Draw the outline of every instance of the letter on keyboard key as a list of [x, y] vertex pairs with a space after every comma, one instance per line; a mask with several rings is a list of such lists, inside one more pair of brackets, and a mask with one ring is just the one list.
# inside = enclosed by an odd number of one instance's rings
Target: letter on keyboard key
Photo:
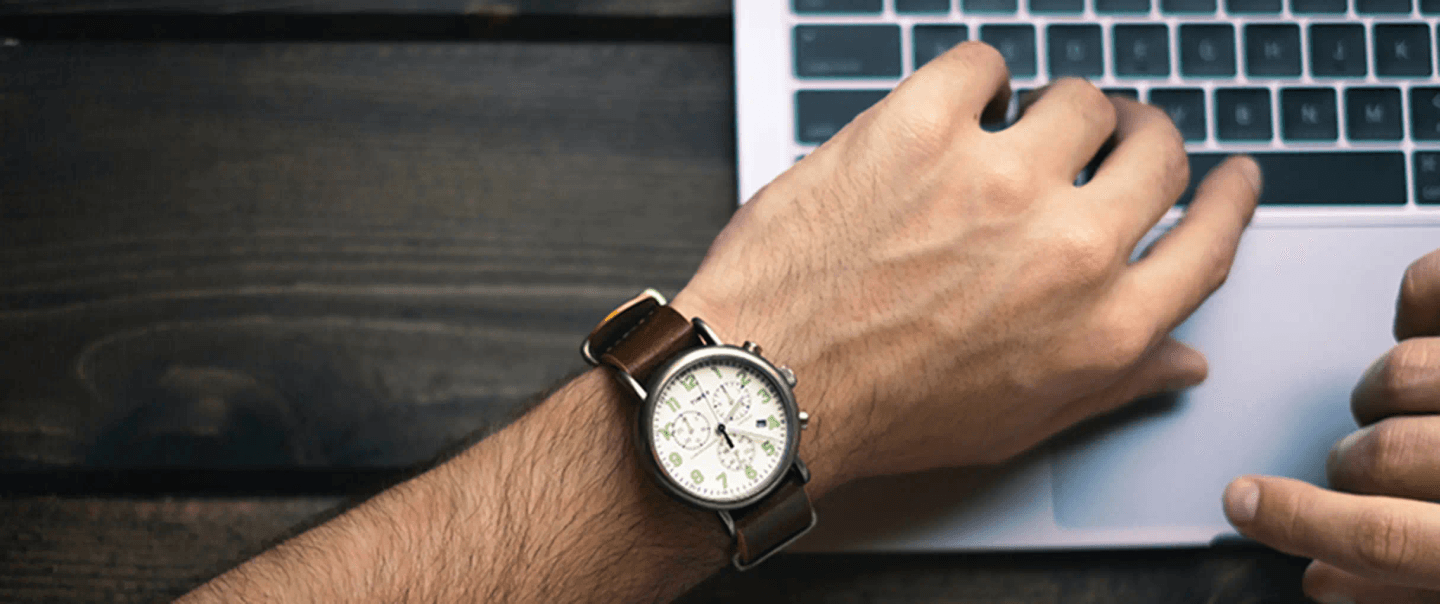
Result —
[[1431, 74], [1430, 30], [1428, 25], [1423, 23], [1413, 24], [1375, 24], [1373, 31], [1373, 41], [1377, 76], [1427, 76]]
[[1103, 75], [1103, 67], [1101, 29], [1099, 25], [1050, 25], [1047, 30], [1048, 42], [1048, 57], [1051, 76], [1056, 78], [1065, 76], [1098, 77]]
[[896, 0], [895, 4], [897, 13], [945, 13], [950, 11], [950, 0]]
[[1079, 13], [1083, 12], [1084, 3], [1083, 0], [1029, 0], [1029, 8], [1032, 13]]
[[929, 61], [968, 39], [968, 31], [965, 25], [915, 25], [912, 31], [914, 50], [913, 57], [915, 69], [919, 69]]
[[818, 144], [826, 141], [857, 116], [888, 94], [888, 90], [803, 90], [796, 93], [796, 135], [799, 142], [807, 144]]
[[1142, 24], [1140, 25], [1115, 25], [1112, 32], [1115, 47], [1112, 57], [1116, 74], [1122, 76], [1169, 76], [1169, 47], [1167, 26], [1158, 24]]
[[1233, 13], [1280, 13], [1282, 6], [1281, 0], [1226, 0], [1226, 7], [1228, 12]]
[[1015, 13], [1018, 7], [1017, 0], [962, 0], [964, 11], [968, 13]]
[[803, 25], [795, 27], [795, 72], [798, 77], [898, 77], [901, 73], [900, 27], [893, 25]]
[[[1308, 204], [1331, 205], [1403, 205], [1406, 201], [1405, 159], [1402, 152], [1344, 152], [1254, 153], [1250, 154], [1261, 166], [1265, 179], [1260, 201], [1261, 205], [1285, 205]], [[1194, 188], [1209, 171], [1227, 157], [1227, 153], [1191, 153], [1191, 187], [1182, 198], [1182, 203], [1188, 202]]]
[[1204, 93], [1201, 89], [1187, 88], [1170, 89], [1164, 88], [1152, 88], [1149, 92], [1149, 103], [1163, 109], [1168, 114], [1178, 130], [1187, 141], [1202, 141], [1206, 139], [1206, 115]]
[[1216, 4], [1215, 0], [1161, 0], [1161, 11], [1167, 13], [1182, 13], [1186, 14], [1195, 13], [1214, 13], [1216, 10]]
[[1433, 141], [1440, 140], [1440, 88], [1432, 87], [1415, 87], [1410, 89], [1411, 109], [1411, 125], [1412, 137], [1417, 140]]
[[1390, 13], [1407, 14], [1411, 12], [1411, 4], [1410, 0], [1356, 0], [1357, 13], [1364, 14]]
[[1245, 26], [1244, 32], [1245, 38], [1247, 73], [1251, 76], [1273, 76], [1296, 77], [1301, 76], [1301, 56], [1299, 30], [1296, 25], [1274, 24], [1254, 24]]
[[1291, 7], [1293, 12], [1297, 14], [1323, 14], [1328, 13], [1332, 14], [1345, 13], [1347, 9], [1347, 0], [1291, 0]]
[[1347, 117], [1347, 134], [1353, 140], [1380, 141], [1378, 140], [1400, 140], [1402, 135], [1401, 101], [1399, 89], [1393, 88], [1351, 88], [1346, 91]]
[[980, 39], [998, 50], [1005, 59], [1012, 77], [1032, 77], [1036, 75], [1036, 40], [1034, 27], [1029, 25], [982, 25], [980, 32]]
[[1334, 88], [1286, 88], [1281, 91], [1282, 117], [1282, 135], [1285, 139], [1295, 141], [1335, 141], [1338, 136], [1336, 99]]
[[1364, 26], [1359, 24], [1332, 24], [1310, 26], [1311, 62], [1312, 74], [1316, 76], [1347, 77], [1364, 77], [1366, 70], [1365, 37]]
[[1212, 76], [1226, 77], [1235, 75], [1235, 55], [1234, 30], [1231, 25], [1199, 24], [1180, 25], [1180, 37], [1181, 69], [1182, 75], [1207, 77]]
[[1427, 204], [1440, 203], [1440, 153], [1416, 151], [1414, 155], [1413, 169], [1414, 181], [1413, 191], [1417, 203]]
[[797, 13], [879, 13], [882, 9], [882, 0], [793, 0], [792, 9]]
[[1232, 88], [1230, 89], [1216, 89], [1215, 95], [1217, 139], [1230, 141], [1269, 141], [1273, 135], [1269, 90], [1264, 88]]

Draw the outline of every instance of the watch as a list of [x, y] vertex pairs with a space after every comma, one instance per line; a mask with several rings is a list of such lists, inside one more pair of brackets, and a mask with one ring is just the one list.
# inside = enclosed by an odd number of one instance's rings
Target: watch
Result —
[[797, 379], [789, 368], [775, 366], [761, 356], [760, 346], [747, 341], [740, 347], [725, 345], [702, 319], [687, 320], [656, 291], [647, 290], [610, 313], [581, 344], [581, 355], [593, 366], [608, 365], [623, 388], [639, 400], [635, 438], [642, 462], [667, 493], [688, 505], [717, 512], [727, 533], [734, 539], [733, 565], [741, 571], [751, 568], [797, 540], [815, 526], [817, 518], [804, 486], [809, 480], [809, 471], [797, 455], [801, 433], [810, 417], [798, 408], [792, 391]]

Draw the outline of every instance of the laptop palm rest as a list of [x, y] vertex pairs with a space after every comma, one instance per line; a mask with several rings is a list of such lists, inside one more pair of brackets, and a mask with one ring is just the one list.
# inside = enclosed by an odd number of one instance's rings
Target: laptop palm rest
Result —
[[1229, 532], [1219, 500], [1228, 481], [1246, 472], [1285, 475], [1323, 484], [1326, 453], [1334, 442], [1355, 428], [1349, 409], [1349, 391], [1367, 366], [1394, 343], [1391, 335], [1395, 298], [1406, 265], [1440, 245], [1440, 225], [1367, 227], [1254, 227], [1245, 237], [1228, 283], [1175, 333], [1210, 358], [1210, 377], [1203, 385], [1168, 400], [1144, 401], [1111, 417], [1095, 419], [1055, 439], [1043, 450], [986, 473], [960, 469], [860, 481], [819, 502], [822, 525], [804, 547], [811, 550], [925, 551], [1165, 545], [1203, 545]]

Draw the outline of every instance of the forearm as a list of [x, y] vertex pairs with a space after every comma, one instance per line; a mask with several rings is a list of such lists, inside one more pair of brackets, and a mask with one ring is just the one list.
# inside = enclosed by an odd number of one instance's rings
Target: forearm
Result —
[[633, 408], [603, 370], [593, 370], [576, 379], [519, 421], [443, 464], [242, 565], [186, 597], [185, 602], [436, 601], [661, 601], [671, 599], [722, 567], [728, 560], [729, 542], [715, 514], [694, 509], [666, 497], [645, 472], [632, 443]]

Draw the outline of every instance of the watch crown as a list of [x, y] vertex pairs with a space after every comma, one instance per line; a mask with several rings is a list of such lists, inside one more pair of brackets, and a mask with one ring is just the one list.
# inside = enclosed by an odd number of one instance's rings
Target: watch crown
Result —
[[761, 347], [757, 344], [753, 342], [749, 341], [745, 341], [742, 346], [742, 349], [753, 354], [757, 355], [761, 354]]
[[804, 411], [800, 411], [798, 415], [799, 425], [801, 430], [805, 430], [808, 426], [810, 420], [810, 416], [808, 412]]
[[793, 389], [797, 384], [797, 379], [794, 373], [789, 367], [782, 366], [777, 369], [781, 375], [789, 386]]

